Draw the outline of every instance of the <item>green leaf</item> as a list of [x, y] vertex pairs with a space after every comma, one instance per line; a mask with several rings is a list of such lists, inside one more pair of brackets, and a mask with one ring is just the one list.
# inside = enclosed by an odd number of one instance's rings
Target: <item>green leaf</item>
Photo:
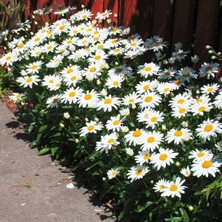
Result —
[[41, 126], [38, 132], [41, 133], [46, 129], [47, 129], [48, 126], [46, 125], [42, 125], [44, 126]]
[[51, 148], [51, 152], [52, 156], [55, 156], [57, 152], [59, 149], [59, 147], [53, 147], [55, 148]]
[[51, 148], [44, 147], [46, 148], [41, 149], [38, 153], [39, 156], [43, 155], [50, 154], [51, 150]]
[[183, 222], [189, 222], [190, 220], [189, 216], [184, 208], [181, 208], [179, 209], [182, 217], [183, 218]]
[[136, 212], [140, 212], [139, 213], [143, 211], [147, 208], [154, 204], [154, 202], [148, 201], [143, 205], [138, 205], [140, 204], [137, 205]]

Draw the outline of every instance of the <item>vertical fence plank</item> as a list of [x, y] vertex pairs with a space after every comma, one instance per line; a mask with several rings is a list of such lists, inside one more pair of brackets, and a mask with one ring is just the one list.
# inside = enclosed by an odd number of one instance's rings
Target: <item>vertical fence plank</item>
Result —
[[215, 47], [217, 43], [216, 38], [217, 40], [218, 30], [218, 20], [219, 12], [220, 0], [210, 0], [212, 1], [206, 0], [199, 1], [197, 20], [196, 35], [195, 39], [194, 52], [199, 55], [202, 60], [208, 60], [209, 56], [207, 51], [205, 48], [206, 45], [210, 45], [214, 47]]
[[169, 0], [155, 0], [154, 3], [154, 9], [153, 28], [153, 35], [158, 35], [164, 38], [165, 41], [171, 42], [172, 31], [173, 21], [172, 23], [173, 13], [172, 11], [173, 7], [173, 1]]
[[195, 27], [194, 22], [195, 24], [194, 16], [195, 18], [195, 13], [197, 2], [196, 0], [185, 0], [187, 1], [181, 0], [177, 0], [175, 1], [174, 16], [174, 21], [173, 30], [172, 43], [173, 45], [178, 42], [182, 42], [183, 48], [187, 50], [191, 48], [193, 39], [193, 32]]

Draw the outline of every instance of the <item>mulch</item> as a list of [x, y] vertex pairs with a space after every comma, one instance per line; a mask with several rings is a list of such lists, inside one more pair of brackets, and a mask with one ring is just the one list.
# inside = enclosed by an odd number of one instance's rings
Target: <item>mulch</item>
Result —
[[12, 95], [12, 91], [7, 91], [3, 93], [2, 97], [0, 97], [0, 100], [11, 112], [16, 113], [17, 110], [16, 105], [14, 102], [10, 100], [10, 95]]

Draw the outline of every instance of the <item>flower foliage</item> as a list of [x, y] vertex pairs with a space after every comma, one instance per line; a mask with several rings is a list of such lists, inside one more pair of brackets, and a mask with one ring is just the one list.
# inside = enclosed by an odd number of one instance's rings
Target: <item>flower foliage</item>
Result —
[[111, 11], [107, 10], [103, 13], [98, 13], [93, 20], [90, 10], [84, 9], [73, 14], [69, 18], [63, 17], [51, 24], [47, 24], [29, 38], [16, 38], [9, 43], [10, 51], [0, 59], [0, 64], [9, 66], [20, 90], [10, 97], [17, 103], [20, 118], [26, 122], [28, 131], [33, 133], [37, 139], [32, 143], [41, 147], [40, 154], [48, 152], [66, 163], [71, 163], [77, 175], [83, 171], [92, 189], [101, 199], [112, 201], [118, 221], [189, 221], [201, 221], [205, 217], [219, 222], [221, 214], [218, 194], [213, 196], [207, 202], [200, 192], [220, 177], [221, 170], [222, 100], [221, 86], [214, 78], [220, 64], [213, 62], [206, 62], [198, 68], [194, 68], [199, 57], [193, 56], [189, 67], [185, 61], [189, 56], [189, 51], [184, 51], [180, 43], [176, 44], [174, 51], [168, 58], [166, 54], [167, 44], [161, 37], [156, 36], [143, 40], [139, 34], [129, 34], [129, 28], [109, 26]]

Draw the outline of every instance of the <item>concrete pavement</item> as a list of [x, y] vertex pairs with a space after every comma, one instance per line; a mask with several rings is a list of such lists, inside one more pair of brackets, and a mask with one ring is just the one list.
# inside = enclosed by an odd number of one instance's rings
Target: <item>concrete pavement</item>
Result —
[[[30, 149], [28, 140], [29, 136], [24, 132], [21, 125], [16, 119], [12, 112], [4, 105], [0, 101], [0, 222], [90, 222], [97, 222], [101, 221], [108, 222], [116, 221], [109, 211], [108, 213], [105, 208], [95, 203], [84, 187], [78, 188], [72, 173], [60, 166], [57, 162], [53, 162], [49, 156], [37, 156], [37, 149]], [[74, 184], [74, 188], [67, 188], [67, 186]]]

